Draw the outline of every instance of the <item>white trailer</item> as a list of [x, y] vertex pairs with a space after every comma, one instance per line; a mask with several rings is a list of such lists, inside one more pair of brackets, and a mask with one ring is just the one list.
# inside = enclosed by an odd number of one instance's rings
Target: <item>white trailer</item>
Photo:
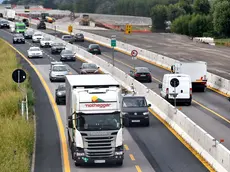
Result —
[[174, 64], [171, 68], [172, 73], [179, 74], [186, 74], [190, 76], [191, 77], [192, 85], [193, 90], [199, 89], [201, 91], [205, 91], [207, 82], [207, 63], [202, 61], [196, 61], [194, 62], [179, 62]]
[[76, 166], [91, 163], [115, 163], [120, 166], [123, 164], [124, 153], [123, 144], [122, 116], [121, 109], [121, 86], [111, 75], [105, 74], [95, 74], [91, 75], [66, 75], [66, 113], [67, 127], [68, 139], [72, 155]]
[[15, 10], [10, 9], [6, 9], [4, 13], [3, 17], [9, 20], [14, 21], [15, 20], [15, 16], [16, 14]]

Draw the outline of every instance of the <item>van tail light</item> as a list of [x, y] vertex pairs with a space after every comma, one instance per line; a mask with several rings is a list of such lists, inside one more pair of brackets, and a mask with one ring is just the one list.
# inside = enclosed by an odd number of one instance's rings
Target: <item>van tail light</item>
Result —
[[135, 74], [135, 77], [140, 77], [140, 74]]
[[190, 88], [190, 95], [192, 95], [192, 88]]
[[166, 88], [166, 94], [170, 93], [169, 92], [169, 88]]

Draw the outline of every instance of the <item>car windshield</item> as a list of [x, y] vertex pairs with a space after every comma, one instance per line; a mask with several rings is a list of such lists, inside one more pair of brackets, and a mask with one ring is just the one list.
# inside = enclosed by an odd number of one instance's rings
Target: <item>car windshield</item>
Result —
[[58, 90], [61, 91], [65, 91], [66, 90], [65, 85], [59, 85]]
[[72, 37], [68, 35], [66, 35], [62, 37], [64, 38], [62, 39], [68, 39]]
[[149, 73], [149, 69], [147, 68], [136, 68], [136, 72], [139, 73], [143, 73], [141, 72], [145, 73]]
[[60, 43], [54, 43], [53, 46], [64, 46], [64, 44]]
[[43, 38], [42, 40], [46, 41], [50, 41], [52, 39], [48, 38]]
[[147, 103], [144, 97], [124, 97], [123, 100], [123, 104], [122, 102], [123, 107], [146, 107], [147, 105]]
[[121, 126], [120, 113], [106, 114], [97, 114], [93, 113], [95, 114], [79, 114], [76, 122], [77, 128], [80, 131], [93, 131], [110, 130], [116, 130], [120, 129]]
[[67, 71], [67, 70], [66, 66], [53, 66], [53, 71]]
[[40, 51], [40, 49], [38, 48], [31, 48], [30, 51]]
[[82, 65], [84, 66], [81, 68], [86, 69], [90, 69], [88, 68], [93, 69], [97, 69], [97, 66], [95, 64], [87, 63]]
[[26, 34], [33, 34], [33, 31], [26, 31]]
[[34, 34], [34, 36], [42, 36], [42, 34]]
[[90, 44], [90, 48], [99, 48], [99, 45], [95, 44], [91, 45]]
[[7, 21], [1, 21], [1, 23], [6, 24], [10, 23]]
[[62, 55], [69, 54], [67, 55], [72, 55], [73, 53], [73, 52], [69, 50], [65, 50], [61, 52]]
[[23, 35], [21, 34], [16, 34], [13, 36], [18, 37], [23, 37]]
[[76, 34], [76, 36], [83, 36], [83, 34]]

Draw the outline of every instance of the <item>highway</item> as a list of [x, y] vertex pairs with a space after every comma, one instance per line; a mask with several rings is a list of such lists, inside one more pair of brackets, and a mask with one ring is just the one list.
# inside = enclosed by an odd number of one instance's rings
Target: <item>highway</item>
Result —
[[[192, 106], [188, 107], [189, 106], [179, 106], [182, 108], [182, 112], [184, 113], [191, 119], [210, 134], [218, 140], [224, 139], [224, 145], [230, 150], [230, 139], [228, 136], [230, 132], [230, 128], [229, 101], [223, 96], [212, 91], [207, 89], [206, 93], [199, 93], [193, 92], [193, 101]], [[158, 89], [158, 85], [161, 81], [165, 73], [168, 73], [168, 71], [155, 66], [140, 60], [134, 60], [129, 56], [125, 54], [115, 51], [115, 66], [116, 66], [125, 72], [128, 73], [133, 66], [144, 66], [149, 68], [153, 77], [153, 83], [146, 83], [145, 85], [154, 91], [159, 94], [160, 90]], [[105, 47], [101, 46], [102, 51], [102, 55], [99, 56], [108, 62], [112, 63], [112, 53], [110, 48]], [[87, 48], [90, 42], [86, 41], [83, 43], [76, 43], [83, 48]], [[47, 33], [54, 34], [53, 30], [46, 30]], [[59, 32], [58, 35], [59, 37], [63, 34]]]
[[[172, 171], [199, 172], [208, 171], [194, 155], [174, 136], [171, 133], [161, 122], [152, 115], [150, 119], [150, 127], [136, 128], [125, 129], [125, 141], [127, 152], [126, 150], [124, 165], [118, 170], [125, 171], [145, 171], [149, 172], [154, 171], [152, 167], [154, 167], [155, 171], [164, 172]], [[44, 59], [36, 59], [30, 60], [40, 72], [48, 86], [54, 97], [54, 90], [58, 85], [49, 82], [48, 77], [48, 73], [49, 63], [60, 58], [58, 55], [51, 55], [49, 49], [44, 49], [45, 55]], [[35, 171], [47, 171], [47, 168], [42, 169], [39, 167], [44, 165], [42, 164], [49, 164], [49, 162], [54, 160], [51, 158], [48, 159], [47, 156], [51, 157], [54, 155], [48, 152], [43, 152], [43, 155], [38, 157], [36, 153], [36, 162], [40, 160], [41, 164], [35, 163]], [[19, 51], [26, 55], [26, 51], [30, 46], [39, 44], [32, 44], [30, 40], [24, 45], [14, 45]], [[86, 171], [90, 171], [93, 169], [85, 167], [75, 168], [69, 154], [68, 158], [70, 161], [70, 165], [71, 171], [77, 171], [81, 172]], [[76, 62], [72, 62], [67, 63], [72, 69], [72, 73], [78, 72], [82, 62], [78, 60]], [[0, 30], [0, 37], [12, 43], [12, 34], [6, 31]], [[64, 106], [58, 106], [58, 109], [61, 115], [62, 123], [65, 124], [65, 115]], [[111, 168], [105, 167], [103, 168], [97, 168], [93, 171], [117, 171], [117, 168]], [[44, 128], [48, 128], [52, 131], [56, 126], [47, 124]], [[47, 141], [41, 138], [40, 143], [36, 143], [42, 147], [43, 143]], [[54, 166], [50, 166], [48, 171], [56, 171]], [[53, 156], [57, 157], [61, 156], [60, 150], [57, 150], [59, 156], [55, 155]], [[44, 135], [47, 130], [43, 129]], [[39, 130], [41, 128], [36, 128]]]
[[86, 31], [89, 32], [106, 37], [111, 38], [111, 35], [116, 35], [117, 40], [139, 47], [159, 54], [181, 61], [206, 61], [208, 65], [208, 71], [228, 79], [230, 79], [230, 69], [228, 64], [230, 64], [230, 59], [229, 55], [230, 51], [229, 47], [219, 46], [211, 46], [206, 44], [194, 42], [187, 37], [189, 36], [175, 34], [171, 33], [134, 33], [130, 35], [127, 35], [121, 32], [109, 30], [105, 31], [91, 30]]

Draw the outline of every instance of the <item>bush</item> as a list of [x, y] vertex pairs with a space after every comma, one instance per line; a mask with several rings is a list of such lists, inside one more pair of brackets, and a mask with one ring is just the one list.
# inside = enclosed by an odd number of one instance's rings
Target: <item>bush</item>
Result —
[[191, 19], [191, 15], [184, 15], [179, 17], [173, 21], [171, 27], [171, 31], [176, 33], [181, 34], [189, 35], [189, 23]]

